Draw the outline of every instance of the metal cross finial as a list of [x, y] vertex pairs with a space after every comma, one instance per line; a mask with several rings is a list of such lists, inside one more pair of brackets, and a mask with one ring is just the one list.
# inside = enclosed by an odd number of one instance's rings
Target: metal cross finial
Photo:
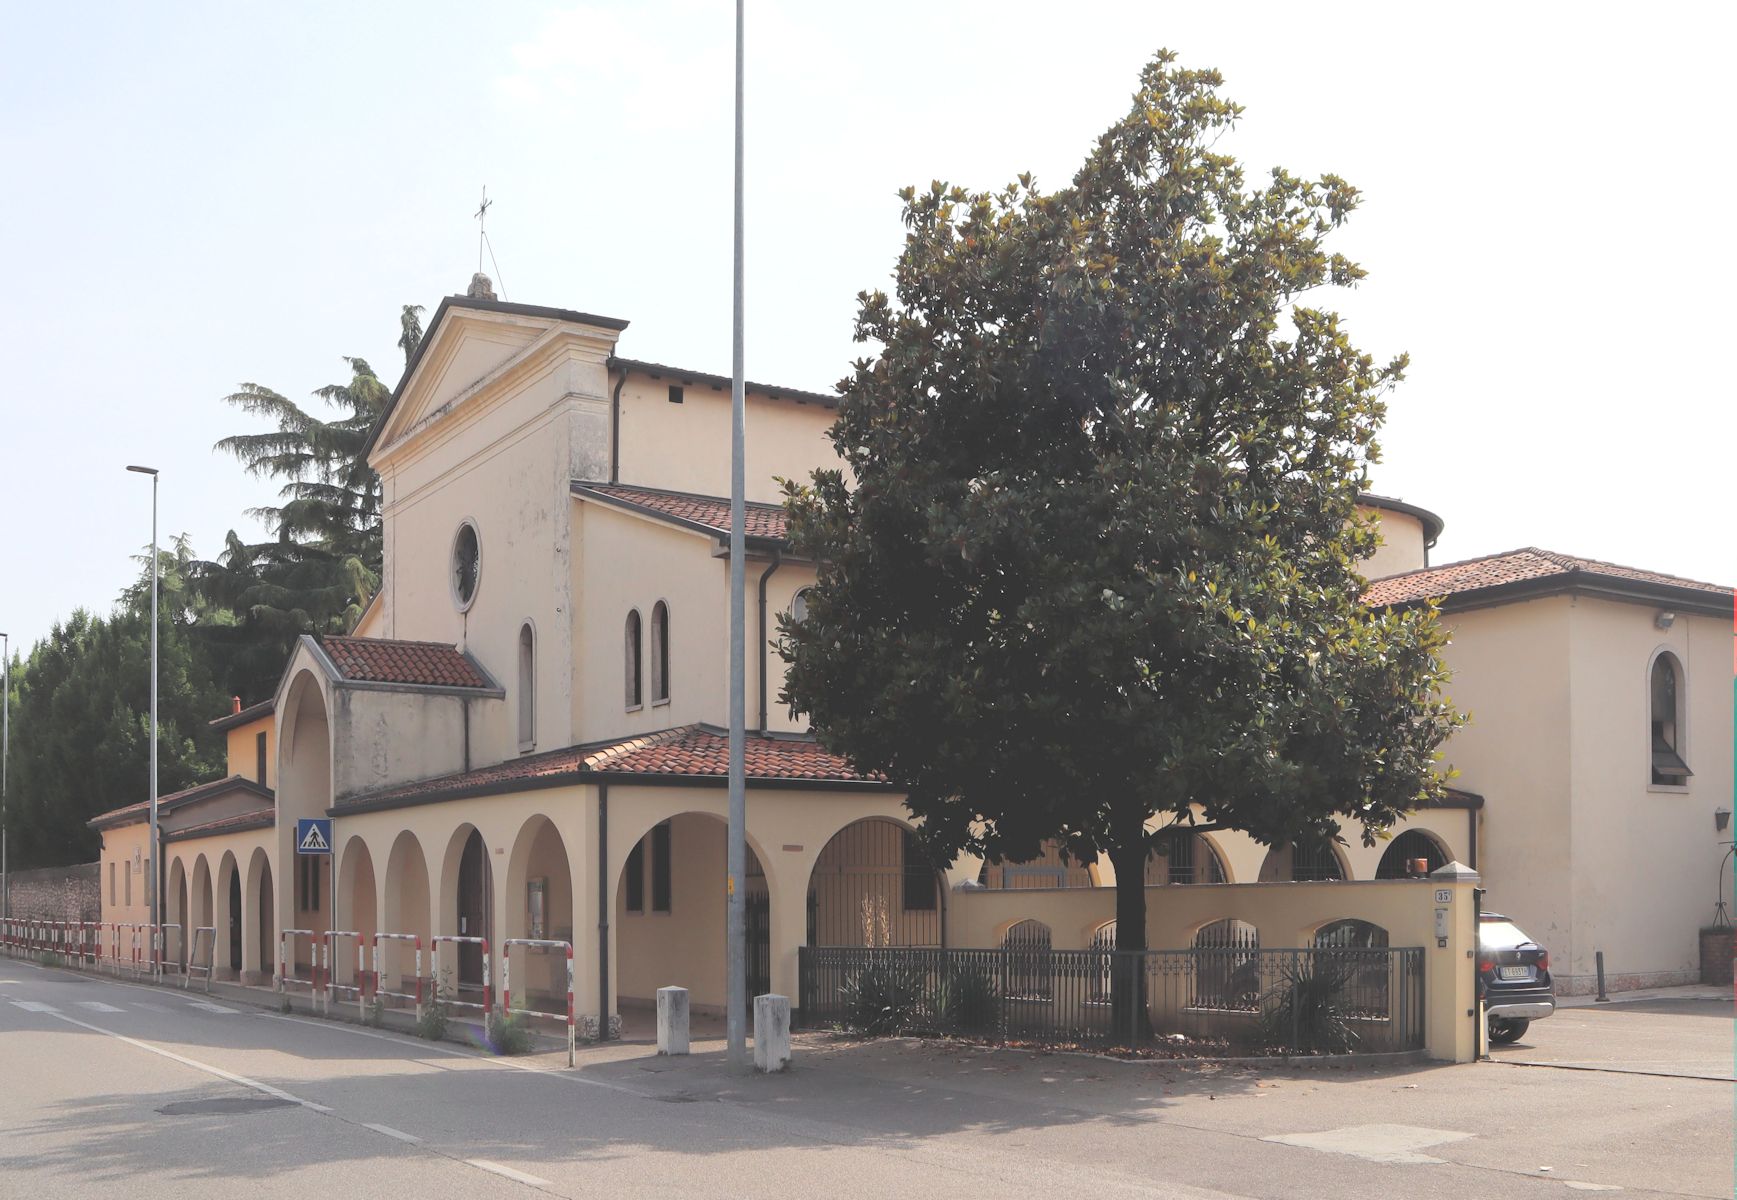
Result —
[[479, 222], [479, 254], [477, 272], [482, 272], [484, 247], [486, 240], [486, 213], [493, 203], [487, 198], [486, 185], [484, 185], [478, 210], [473, 215]]

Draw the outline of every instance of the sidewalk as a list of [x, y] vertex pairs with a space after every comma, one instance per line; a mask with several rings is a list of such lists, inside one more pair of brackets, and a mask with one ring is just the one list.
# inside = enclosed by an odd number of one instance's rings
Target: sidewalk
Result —
[[1557, 1009], [1585, 1007], [1605, 1003], [1613, 1004], [1678, 1000], [1682, 1001], [1735, 1000], [1733, 989], [1716, 985], [1694, 984], [1667, 988], [1641, 989], [1608, 994], [1608, 1001], [1601, 1002], [1593, 995], [1556, 996]]

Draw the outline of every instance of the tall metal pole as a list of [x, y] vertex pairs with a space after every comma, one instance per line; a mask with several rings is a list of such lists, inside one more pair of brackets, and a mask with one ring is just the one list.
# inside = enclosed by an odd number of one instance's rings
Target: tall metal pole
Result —
[[129, 471], [150, 475], [152, 484], [151, 603], [151, 643], [148, 872], [146, 882], [149, 909], [151, 968], [153, 975], [160, 973], [161, 901], [158, 874], [158, 604], [160, 566], [158, 552], [158, 471], [152, 467], [128, 466]]
[[743, 190], [744, 0], [736, 0], [733, 323], [732, 368], [732, 444], [729, 577], [730, 595], [730, 648], [726, 913], [726, 1025], [728, 1062], [739, 1066], [747, 1063], [746, 1017], [747, 997], [744, 896], [740, 884], [745, 875], [745, 554], [744, 215]]
[[10, 917], [9, 900], [10, 877], [9, 872], [7, 808], [6, 801], [6, 782], [9, 751], [9, 716], [10, 694], [9, 671], [10, 660], [8, 635], [0, 632], [0, 917]]

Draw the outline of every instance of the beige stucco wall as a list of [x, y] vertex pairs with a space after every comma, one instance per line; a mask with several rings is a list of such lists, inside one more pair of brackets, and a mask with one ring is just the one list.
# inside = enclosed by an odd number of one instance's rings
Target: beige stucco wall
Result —
[[[1612, 986], [1660, 986], [1698, 979], [1698, 928], [1713, 920], [1719, 865], [1731, 832], [1715, 830], [1714, 810], [1732, 808], [1732, 633], [1729, 623], [1712, 617], [1679, 615], [1668, 631], [1655, 627], [1656, 607], [1582, 598], [1570, 604], [1570, 672], [1574, 718], [1570, 771], [1574, 841], [1569, 895], [1571, 926], [1567, 953], [1556, 950], [1555, 966], [1560, 984], [1581, 992], [1594, 987], [1595, 952], [1602, 950]], [[1671, 651], [1683, 666], [1687, 733], [1682, 748], [1693, 775], [1684, 789], [1651, 785], [1648, 674], [1656, 653]]]
[[[654, 379], [637, 372], [630, 374], [620, 396], [620, 482], [716, 496], [730, 495], [731, 398], [729, 392], [698, 383], [684, 387], [682, 404], [671, 404], [667, 396], [672, 379]], [[775, 399], [750, 391], [745, 398], [744, 422], [746, 431], [745, 494], [750, 501], [778, 502], [781, 498], [775, 476], [806, 482], [815, 468], [842, 465], [826, 435], [834, 420], [833, 410], [787, 398]]]
[[[101, 918], [104, 923], [144, 923], [149, 921], [149, 901], [146, 886], [148, 835], [148, 823], [142, 821], [101, 830], [102, 844], [99, 860], [101, 876]], [[114, 881], [111, 895], [111, 877]]]
[[1377, 522], [1381, 543], [1376, 552], [1360, 564], [1359, 569], [1366, 579], [1373, 580], [1426, 567], [1427, 552], [1422, 522], [1416, 517], [1396, 511], [1360, 505], [1359, 513]]
[[[276, 725], [273, 715], [269, 714], [226, 731], [227, 774], [240, 775], [271, 788], [276, 787]], [[266, 767], [264, 780], [258, 777], [257, 735], [263, 732], [266, 736]]]

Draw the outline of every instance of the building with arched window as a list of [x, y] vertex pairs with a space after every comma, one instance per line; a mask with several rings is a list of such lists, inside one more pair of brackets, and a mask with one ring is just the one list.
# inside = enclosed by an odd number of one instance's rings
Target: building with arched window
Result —
[[[484, 987], [476, 951], [450, 938], [549, 939], [572, 944], [577, 1009], [595, 1033], [679, 979], [700, 1009], [723, 1004], [729, 563], [730, 379], [619, 355], [626, 320], [498, 300], [481, 290], [443, 300], [365, 448], [381, 481], [384, 564], [379, 588], [351, 635], [301, 638], [272, 697], [227, 718], [232, 777], [165, 801], [164, 890], [188, 930], [209, 929], [216, 971], [255, 979], [307, 966], [309, 942], [277, 939], [287, 929], [422, 938], [424, 981], [450, 975], [461, 993]], [[1443, 521], [1415, 504], [1367, 495], [1361, 514], [1379, 523], [1382, 545], [1363, 565], [1371, 606], [1402, 608], [1438, 599], [1451, 635], [1452, 698], [1475, 719], [1446, 749], [1457, 787], [1368, 846], [1356, 835], [1277, 848], [1194, 817], [1155, 835], [1145, 874], [1152, 928], [1204, 965], [1196, 1001], [1234, 1009], [1246, 1003], [1245, 959], [1260, 947], [1307, 947], [1321, 921], [1366, 919], [1354, 897], [1396, 894], [1408, 877], [1455, 860], [1481, 871], [1491, 900], [1550, 948], [1560, 987], [1587, 986], [1596, 948], [1617, 984], [1674, 982], [1694, 973], [1696, 927], [1708, 920], [1732, 791], [1729, 590], [1533, 549], [1442, 566], [1429, 561]], [[790, 548], [778, 481], [834, 466], [835, 395], [750, 382], [746, 525], [748, 872], [742, 881], [755, 983], [795, 997], [801, 947], [1004, 946], [1033, 956], [1018, 988], [1032, 1005], [1050, 994], [1040, 949], [1099, 950], [1115, 916], [1112, 866], [1044, 845], [1026, 862], [933, 861], [895, 786], [831, 754], [778, 698], [783, 667], [774, 643], [780, 613], [803, 619], [820, 576]], [[105, 920], [139, 909], [140, 808], [103, 815]], [[297, 818], [332, 819], [332, 859], [302, 865], [292, 843]], [[1317, 918], [1242, 923], [1229, 897], [1259, 894]], [[381, 949], [385, 990], [413, 991], [416, 959], [389, 940]], [[557, 987], [553, 960], [514, 966], [514, 998]], [[1347, 901], [1302, 905], [1327, 888]]]

